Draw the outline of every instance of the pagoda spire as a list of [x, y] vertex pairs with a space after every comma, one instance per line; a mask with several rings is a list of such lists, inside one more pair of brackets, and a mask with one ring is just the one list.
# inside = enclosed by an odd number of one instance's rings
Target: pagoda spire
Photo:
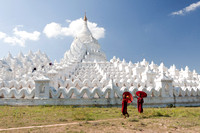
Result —
[[85, 11], [84, 20], [85, 21], [87, 21], [86, 13]]
[[78, 34], [83, 35], [89, 35], [90, 37], [91, 33], [88, 27], [87, 22], [86, 11], [84, 17], [83, 22], [83, 26], [82, 31]]

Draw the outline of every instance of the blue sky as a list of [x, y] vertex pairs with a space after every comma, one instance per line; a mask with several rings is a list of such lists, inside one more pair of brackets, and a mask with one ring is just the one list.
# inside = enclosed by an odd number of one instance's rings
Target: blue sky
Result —
[[189, 66], [190, 70], [196, 69], [200, 73], [200, 51], [200, 4], [198, 0], [123, 0], [119, 1], [113, 0], [84, 0], [72, 0], [74, 1], [62, 0], [57, 1], [50, 0], [46, 1], [36, 0], [7, 0], [5, 1], [1, 1], [0, 8], [0, 58], [7, 56], [8, 52], [15, 56], [21, 51], [26, 55], [30, 49], [34, 52], [39, 49], [47, 54], [51, 60], [59, 60], [63, 57], [64, 52], [68, 50], [73, 40], [73, 35], [62, 35], [54, 37], [49, 37], [43, 32], [45, 27], [49, 24], [55, 23], [60, 25], [62, 27], [68, 27], [70, 23], [68, 20], [74, 21], [79, 19], [84, 16], [84, 12], [87, 11], [87, 16], [89, 21], [97, 24], [96, 28], [101, 28], [105, 29], [104, 36], [99, 37], [99, 42], [103, 51], [106, 53], [108, 61], [114, 56], [119, 57], [122, 61], [123, 57], [127, 61], [131, 61], [135, 63], [142, 60], [144, 58], [149, 62], [153, 61], [157, 64], [163, 63], [168, 67], [174, 64], [180, 69], [182, 67]]

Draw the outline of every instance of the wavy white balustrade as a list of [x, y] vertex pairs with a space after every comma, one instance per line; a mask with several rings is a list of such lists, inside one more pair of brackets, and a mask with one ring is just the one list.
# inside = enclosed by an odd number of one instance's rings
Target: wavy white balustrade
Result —
[[197, 88], [191, 88], [191, 95], [193, 96], [197, 96], [198, 95], [197, 92], [198, 91]]
[[[74, 87], [69, 88], [71, 89], [60, 88], [57, 90], [54, 89], [56, 88], [51, 87], [50, 90], [51, 97], [57, 99], [58, 97], [59, 99], [61, 95], [66, 99], [70, 99], [73, 93], [77, 99], [79, 99], [83, 98], [84, 94], [86, 94], [89, 99], [95, 98], [94, 97], [96, 93], [99, 97], [100, 98], [106, 98], [104, 97], [108, 94], [106, 93], [111, 93], [111, 88], [107, 86], [108, 87], [104, 87], [101, 91], [100, 88], [96, 87], [91, 90], [87, 87], [84, 87], [80, 90]], [[113, 98], [115, 96], [113, 95], [108, 95], [109, 98]]]
[[191, 96], [191, 88], [186, 88], [186, 94], [187, 96]]
[[174, 97], [175, 96], [177, 97], [181, 95], [180, 88], [181, 87], [175, 87], [173, 90]]
[[199, 97], [200, 95], [200, 88], [197, 88], [197, 93]]
[[[95, 98], [95, 94], [96, 94], [100, 97], [98, 98], [107, 98], [106, 96], [108, 93], [108, 98], [120, 97], [121, 99], [122, 93], [126, 91], [130, 92], [134, 96], [137, 91], [143, 91], [147, 93], [148, 97], [162, 97], [161, 93], [162, 89], [163, 88], [153, 88], [149, 87], [147, 88], [139, 87], [141, 88], [129, 87], [131, 88], [124, 87], [120, 88], [115, 86], [113, 89], [109, 86], [104, 87], [102, 90], [98, 87], [94, 87], [92, 90], [86, 86], [79, 89], [75, 87], [71, 87], [68, 89], [64, 88], [66, 87], [61, 87], [56, 90], [55, 88], [51, 87], [50, 88], [50, 92], [51, 98], [58, 99], [62, 96], [66, 99], [68, 99], [72, 98], [72, 93], [78, 99], [82, 99], [85, 93], [89, 99], [91, 99]], [[3, 98], [28, 99], [33, 99], [35, 95], [35, 87], [32, 89], [24, 87], [25, 88], [20, 89], [3, 87], [3, 88], [0, 89], [0, 97]], [[193, 88], [187, 89], [189, 88], [183, 88], [177, 87], [173, 89], [173, 95], [176, 97], [189, 97], [200, 96], [200, 89], [198, 88]]]
[[[88, 79], [85, 79], [83, 82], [78, 79], [76, 79], [73, 81], [69, 79], [68, 79], [64, 81], [60, 79], [59, 81], [58, 79], [58, 84], [60, 85], [57, 85], [62, 87], [73, 86], [77, 86], [77, 85], [81, 87], [82, 86], [87, 86], [91, 88], [92, 87], [99, 86], [97, 87], [103, 88], [103, 86], [107, 86], [109, 81], [104, 79], [103, 79], [100, 81], [96, 79], [93, 79], [92, 81]], [[55, 81], [54, 82], [55, 84]]]
[[12, 81], [4, 81], [0, 83], [0, 88], [4, 87], [7, 88], [14, 88], [18, 89], [18, 90], [23, 88], [24, 87], [32, 89], [35, 87], [35, 82], [33, 80], [25, 81], [19, 81], [19, 82], [15, 80], [10, 80]]
[[9, 89], [11, 88], [1, 88], [0, 91], [0, 96], [3, 98], [14, 98], [19, 99], [23, 98], [28, 99], [32, 99], [34, 97], [35, 93], [35, 88], [31, 89], [27, 88], [23, 88], [19, 90], [15, 88]]
[[180, 89], [181, 96], [184, 96], [182, 97], [186, 96], [186, 88], [184, 87]]

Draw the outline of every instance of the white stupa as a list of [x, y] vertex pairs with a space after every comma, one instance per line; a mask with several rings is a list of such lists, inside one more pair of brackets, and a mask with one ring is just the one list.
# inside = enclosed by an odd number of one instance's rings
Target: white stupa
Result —
[[[105, 55], [102, 51], [99, 43], [93, 36], [88, 27], [86, 14], [83, 20], [83, 27], [79, 34], [74, 39], [69, 50], [65, 52], [64, 57], [60, 62], [54, 61], [53, 63], [48, 57], [48, 56], [40, 51], [33, 53], [31, 50], [26, 56], [21, 52], [14, 58], [9, 52], [8, 56], [0, 60], [0, 95], [4, 98], [10, 98], [14, 96], [16, 98], [24, 98], [31, 99], [35, 97], [39, 97], [38, 93], [40, 93], [34, 89], [41, 88], [41, 85], [35, 85], [36, 83], [40, 83], [40, 79], [45, 81], [46, 88], [48, 88], [48, 79], [50, 80], [48, 94], [46, 97], [52, 98], [73, 98], [73, 93], [76, 95], [75, 98], [83, 98], [86, 92], [89, 98], [94, 98], [96, 92], [100, 97], [105, 97], [106, 93], [109, 92], [111, 98], [115, 97], [119, 98], [124, 91], [129, 91], [134, 93], [138, 90], [142, 90], [148, 93], [148, 96], [152, 98], [157, 97], [161, 97], [164, 99], [167, 97], [179, 96], [183, 97], [187, 96], [190, 103], [191, 97], [200, 96], [200, 75], [195, 70], [191, 71], [186, 65], [185, 69], [178, 70], [174, 64], [168, 68], [162, 63], [159, 65], [154, 64], [154, 62], [150, 63], [144, 59], [143, 61], [135, 63], [125, 61], [125, 59], [121, 60], [115, 56], [109, 61], [107, 60]], [[169, 103], [169, 99], [163, 101]], [[45, 91], [44, 87], [41, 92]], [[51, 100], [49, 104], [53, 104]], [[105, 103], [101, 100], [101, 104]], [[1, 97], [0, 99], [0, 105], [1, 103]]]
[[94, 38], [92, 34], [88, 28], [87, 23], [87, 18], [85, 15], [84, 17], [83, 27], [81, 31], [75, 38], [71, 45], [70, 50], [68, 51], [64, 54], [64, 58], [63, 63], [72, 62], [85, 62], [89, 61], [94, 62], [95, 60], [99, 62], [100, 61], [106, 62], [106, 57], [104, 53], [101, 51], [100, 46], [98, 43], [98, 41]]

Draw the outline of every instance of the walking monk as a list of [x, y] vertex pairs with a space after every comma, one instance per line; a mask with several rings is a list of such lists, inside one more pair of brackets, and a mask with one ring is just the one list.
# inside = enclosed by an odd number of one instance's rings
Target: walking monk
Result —
[[137, 91], [136, 94], [138, 96], [137, 103], [138, 111], [139, 113], [143, 113], [143, 105], [144, 101], [143, 98], [147, 97], [147, 94], [145, 92], [141, 91]]
[[143, 97], [142, 99], [141, 94], [139, 94], [139, 96], [137, 100], [137, 104], [138, 110], [139, 113], [143, 113], [143, 107], [142, 106], [144, 102]]
[[128, 118], [129, 116], [129, 115], [127, 111], [127, 107], [128, 99], [125, 94], [123, 94], [122, 107], [122, 111], [121, 109], [123, 116], [124, 114], [124, 118], [126, 118], [126, 113]]

